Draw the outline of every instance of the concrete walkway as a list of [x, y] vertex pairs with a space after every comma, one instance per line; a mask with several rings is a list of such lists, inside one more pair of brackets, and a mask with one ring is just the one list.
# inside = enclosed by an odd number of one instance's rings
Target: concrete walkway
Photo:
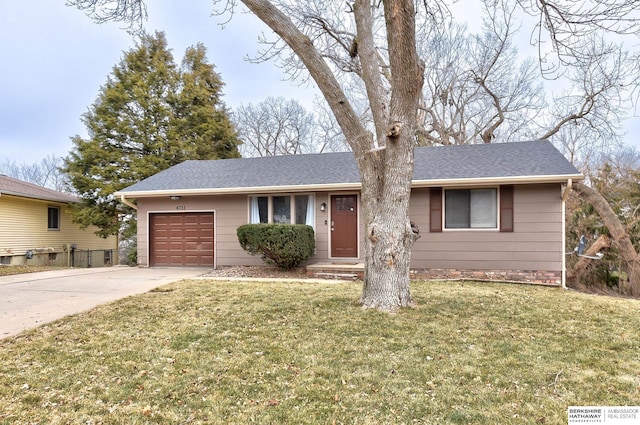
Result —
[[64, 317], [91, 309], [98, 305], [132, 295], [143, 293], [163, 285], [180, 280], [198, 277], [211, 269], [185, 268], [140, 268], [121, 266], [114, 267], [58, 270], [0, 277], [0, 339], [17, 334], [23, 331]]

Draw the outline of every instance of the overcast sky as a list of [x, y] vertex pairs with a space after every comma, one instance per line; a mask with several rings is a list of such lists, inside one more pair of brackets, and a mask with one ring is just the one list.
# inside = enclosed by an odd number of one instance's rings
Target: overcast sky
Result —
[[[70, 137], [79, 134], [85, 137], [86, 133], [80, 118], [96, 99], [100, 88], [126, 51], [134, 47], [134, 41], [122, 28], [122, 24], [113, 23], [98, 25], [74, 7], [64, 5], [64, 0], [0, 0], [0, 134], [0, 163], [7, 158], [18, 163], [34, 163], [49, 155], [66, 156], [72, 147]], [[271, 63], [253, 64], [243, 60], [248, 55], [254, 55], [259, 47], [256, 37], [267, 28], [250, 14], [236, 15], [223, 30], [219, 25], [224, 19], [211, 15], [213, 3], [209, 0], [191, 0], [187, 1], [149, 1], [149, 20], [146, 26], [147, 31], [163, 30], [177, 64], [181, 60], [186, 48], [202, 41], [207, 48], [209, 62], [214, 64], [225, 85], [223, 101], [232, 109], [243, 103], [258, 103], [270, 96], [281, 96], [294, 98], [311, 110], [315, 90], [284, 80], [281, 71]]]
[[[85, 136], [85, 129], [80, 119], [95, 100], [101, 86], [125, 52], [134, 46], [134, 40], [116, 23], [97, 25], [80, 11], [64, 4], [65, 0], [0, 0], [0, 156], [0, 163], [7, 158], [18, 163], [34, 163], [49, 155], [66, 156], [72, 147], [70, 138], [77, 134]], [[208, 0], [158, 1], [147, 1], [149, 16], [146, 28], [149, 32], [160, 30], [164, 31], [176, 62], [180, 61], [187, 47], [202, 41], [207, 48], [209, 61], [214, 64], [225, 85], [223, 100], [231, 109], [243, 104], [261, 102], [269, 96], [282, 96], [295, 99], [311, 110], [315, 89], [283, 80], [282, 72], [273, 63], [253, 64], [243, 60], [248, 55], [254, 55], [258, 48], [257, 37], [263, 31], [268, 31], [260, 21], [250, 15], [236, 15], [224, 29], [219, 28], [223, 18], [211, 16], [212, 1]], [[640, 117], [628, 121], [629, 135], [626, 140], [639, 146]]]

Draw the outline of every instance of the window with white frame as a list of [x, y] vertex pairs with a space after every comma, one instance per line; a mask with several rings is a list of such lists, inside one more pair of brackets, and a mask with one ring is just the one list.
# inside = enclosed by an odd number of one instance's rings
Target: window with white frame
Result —
[[309, 194], [303, 195], [274, 195], [250, 196], [250, 223], [254, 224], [263, 223], [305, 224], [315, 227], [315, 209], [314, 196]]
[[446, 189], [444, 195], [444, 209], [445, 229], [496, 229], [498, 225], [498, 200], [496, 188], [483, 188], [481, 189]]

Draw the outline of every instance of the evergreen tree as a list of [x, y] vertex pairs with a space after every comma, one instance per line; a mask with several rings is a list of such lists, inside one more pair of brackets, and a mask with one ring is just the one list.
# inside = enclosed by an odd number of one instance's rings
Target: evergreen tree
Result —
[[222, 85], [219, 75], [215, 73], [213, 65], [207, 63], [206, 50], [203, 44], [199, 43], [194, 47], [190, 47], [186, 50], [182, 65], [180, 82], [181, 86], [175, 104], [177, 138], [184, 144], [193, 148], [197, 157], [203, 159], [209, 159], [239, 157], [236, 133], [230, 120], [229, 113], [220, 100]]
[[221, 98], [222, 81], [212, 65], [207, 63], [206, 50], [202, 44], [187, 49], [181, 68], [177, 68], [163, 32], [154, 35], [143, 35], [136, 47], [126, 53], [102, 87], [96, 100], [82, 119], [87, 129], [88, 139], [76, 136], [72, 139], [74, 147], [65, 161], [63, 171], [67, 173], [73, 189], [84, 201], [74, 209], [74, 220], [83, 226], [95, 225], [99, 228], [98, 234], [105, 237], [123, 230], [125, 238], [135, 234], [135, 223], [130, 220], [126, 221], [125, 229], [121, 229], [121, 217], [131, 217], [131, 210], [114, 198], [113, 193], [187, 159], [219, 159], [239, 156], [237, 146], [239, 142]]

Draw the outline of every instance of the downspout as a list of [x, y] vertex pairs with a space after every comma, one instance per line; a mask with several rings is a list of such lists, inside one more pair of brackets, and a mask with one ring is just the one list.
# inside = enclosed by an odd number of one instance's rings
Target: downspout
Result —
[[572, 179], [568, 179], [567, 182], [567, 184], [562, 194], [562, 201], [565, 202], [569, 195], [572, 189]]
[[124, 194], [121, 194], [120, 196], [120, 200], [121, 202], [137, 211], [138, 210], [137, 206], [126, 199]]
[[561, 196], [562, 200], [562, 265], [561, 284], [563, 289], [567, 289], [566, 280], [566, 228], [566, 201], [569, 195], [572, 188], [572, 179], [568, 179], [567, 184]]
[[[137, 213], [138, 209], [137, 206], [131, 202], [126, 199], [124, 194], [121, 194], [120, 196], [120, 200], [121, 202], [135, 210]], [[120, 246], [120, 242], [119, 238], [120, 236], [118, 232], [118, 238], [116, 244], [117, 248], [121, 247]]]

